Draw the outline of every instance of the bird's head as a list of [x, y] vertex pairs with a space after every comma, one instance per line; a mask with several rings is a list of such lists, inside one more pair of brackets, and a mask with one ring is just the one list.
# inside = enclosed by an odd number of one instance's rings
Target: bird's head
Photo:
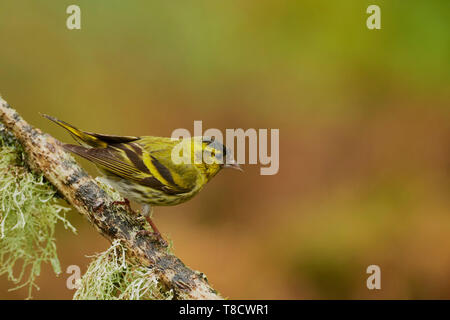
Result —
[[[199, 145], [201, 142], [202, 158], [202, 166], [208, 178], [210, 178], [217, 174], [222, 168], [230, 168], [238, 170], [243, 171], [237, 162], [235, 161], [231, 150], [218, 141], [207, 137], [202, 137], [198, 141]], [[196, 154], [195, 157], [198, 159], [200, 155]]]

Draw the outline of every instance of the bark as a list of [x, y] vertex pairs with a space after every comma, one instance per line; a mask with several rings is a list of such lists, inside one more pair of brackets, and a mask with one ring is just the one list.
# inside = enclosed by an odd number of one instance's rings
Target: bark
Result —
[[27, 158], [27, 163], [33, 171], [43, 173], [45, 177], [73, 207], [79, 211], [100, 233], [110, 241], [120, 239], [138, 263], [148, 266], [167, 290], [173, 290], [175, 299], [223, 299], [209, 284], [204, 275], [185, 266], [181, 260], [171, 253], [150, 235], [138, 232], [144, 230], [142, 222], [136, 215], [124, 206], [114, 205], [113, 200], [99, 185], [96, 180], [89, 176], [62, 147], [60, 142], [51, 136], [30, 125], [0, 96], [0, 120], [5, 126], [17, 139], [23, 147]]

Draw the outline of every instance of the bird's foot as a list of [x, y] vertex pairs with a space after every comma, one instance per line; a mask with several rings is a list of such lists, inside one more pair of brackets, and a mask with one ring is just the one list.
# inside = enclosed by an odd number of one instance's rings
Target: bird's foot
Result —
[[163, 239], [162, 235], [158, 232], [151, 231], [147, 230], [139, 230], [137, 234], [141, 236], [149, 236], [157, 240], [160, 245], [164, 247], [168, 247], [168, 243]]
[[150, 225], [153, 231], [153, 232], [147, 230], [143, 230], [138, 233], [150, 235], [158, 240], [158, 241], [162, 246], [167, 247], [168, 245], [167, 243], [163, 238], [161, 234], [156, 226], [150, 217], [151, 216], [146, 215], [145, 218]]

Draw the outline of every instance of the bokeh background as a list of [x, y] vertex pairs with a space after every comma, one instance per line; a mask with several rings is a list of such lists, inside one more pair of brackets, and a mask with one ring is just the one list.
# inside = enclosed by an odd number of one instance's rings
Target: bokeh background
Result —
[[[274, 0], [184, 1], [96, 1], [2, 0], [0, 6], [0, 94], [29, 121], [65, 142], [72, 138], [61, 129], [39, 116], [39, 112], [54, 115], [87, 130], [113, 134], [169, 136], [175, 128], [193, 129], [193, 120], [203, 120], [203, 128], [280, 128], [280, 170], [276, 176], [259, 175], [260, 165], [244, 165], [245, 172], [223, 171], [193, 201], [174, 207], [155, 208], [155, 220], [160, 229], [174, 242], [175, 252], [187, 265], [205, 273], [214, 287], [225, 296], [238, 299], [378, 298], [450, 298], [450, 1], [363, 1]], [[80, 232], [74, 236], [60, 226], [57, 235], [58, 250], [63, 269], [75, 263], [84, 272], [90, 260], [87, 256], [105, 250], [109, 244], [75, 211], [69, 216]], [[45, 266], [33, 296], [38, 299], [70, 299], [74, 292], [66, 288], [67, 273], [56, 277], [49, 266]], [[381, 290], [369, 291], [366, 287], [366, 267], [372, 264], [381, 266]], [[68, 30], [66, 9], [71, 3], [81, 6], [82, 30]], [[371, 3], [381, 6], [382, 30], [368, 30], [366, 9]], [[26, 290], [8, 291], [13, 285], [4, 276], [0, 280], [0, 299], [23, 299], [28, 295]], [[93, 175], [97, 172], [88, 162], [80, 161]]]

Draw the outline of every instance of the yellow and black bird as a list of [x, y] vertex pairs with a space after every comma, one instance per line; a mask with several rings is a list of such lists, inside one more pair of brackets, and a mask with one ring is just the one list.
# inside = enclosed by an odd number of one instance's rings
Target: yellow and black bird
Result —
[[130, 205], [128, 199], [143, 205], [142, 214], [148, 221], [157, 237], [161, 239], [161, 235], [151, 219], [151, 206], [164, 206], [177, 205], [190, 199], [200, 191], [207, 182], [211, 179], [223, 168], [232, 168], [241, 170], [239, 165], [235, 162], [230, 150], [218, 141], [205, 137], [197, 137], [181, 139], [175, 139], [163, 137], [143, 136], [142, 137], [105, 135], [82, 131], [67, 123], [47, 115], [42, 115], [68, 130], [77, 142], [82, 145], [63, 144], [64, 148], [94, 163], [107, 180], [125, 199], [122, 204]]

